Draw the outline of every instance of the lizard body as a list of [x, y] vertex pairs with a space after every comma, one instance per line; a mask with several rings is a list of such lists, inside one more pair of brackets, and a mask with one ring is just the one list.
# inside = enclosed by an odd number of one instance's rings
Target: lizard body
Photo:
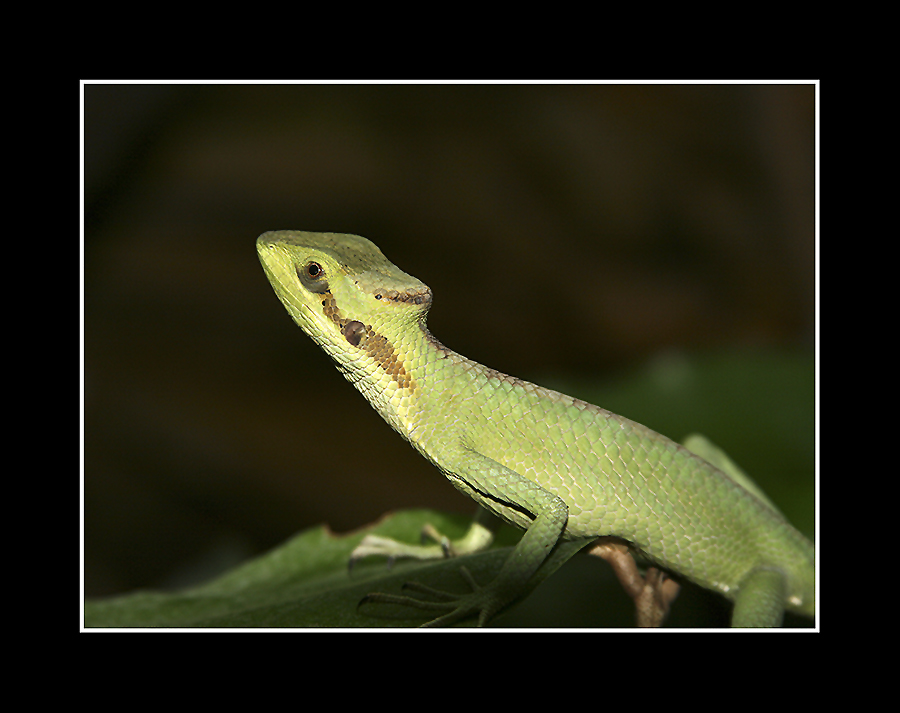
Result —
[[357, 235], [276, 231], [262, 234], [257, 241], [258, 255], [275, 292], [295, 322], [333, 358], [339, 370], [361, 392], [386, 421], [447, 476], [452, 484], [486, 509], [527, 531], [494, 580], [464, 595], [429, 592], [441, 602], [373, 594], [374, 600], [395, 601], [446, 612], [431, 623], [446, 624], [474, 614], [481, 624], [518, 597], [557, 541], [616, 537], [656, 565], [718, 592], [735, 602], [734, 626], [778, 626], [785, 608], [811, 616], [815, 613], [815, 546], [792, 527], [756, 485], [721, 454], [695, 446], [690, 450], [638, 423], [581, 400], [506, 375], [464, 357], [443, 346], [428, 331], [425, 318], [433, 300], [430, 288], [390, 263], [373, 243]]

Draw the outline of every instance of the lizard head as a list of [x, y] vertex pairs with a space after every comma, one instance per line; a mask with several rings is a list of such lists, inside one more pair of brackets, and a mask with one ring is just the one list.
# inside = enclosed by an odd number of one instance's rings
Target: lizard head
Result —
[[422, 327], [432, 299], [431, 288], [394, 266], [373, 243], [362, 237], [354, 235], [292, 231], [270, 231], [257, 238], [257, 251], [264, 270], [277, 296], [296, 323], [339, 362], [348, 352], [348, 345], [363, 351], [387, 369], [397, 357], [392, 345], [404, 342], [409, 330]]

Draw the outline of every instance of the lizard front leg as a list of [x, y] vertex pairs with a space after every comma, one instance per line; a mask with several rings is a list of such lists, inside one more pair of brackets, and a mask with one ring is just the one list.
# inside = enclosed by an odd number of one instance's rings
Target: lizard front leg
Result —
[[478, 626], [483, 626], [502, 609], [529, 591], [529, 582], [560, 539], [568, 519], [568, 508], [562, 499], [539, 485], [474, 450], [460, 447], [456, 452], [446, 473], [455, 486], [486, 507], [500, 513], [511, 511], [526, 513], [531, 522], [525, 533], [494, 579], [485, 585], [479, 585], [464, 567], [460, 572], [472, 591], [460, 595], [433, 589], [415, 582], [407, 583], [404, 588], [422, 597], [381, 593], [370, 593], [361, 603], [376, 602], [398, 604], [444, 613], [428, 622], [424, 626], [446, 626], [471, 616], [477, 616]]

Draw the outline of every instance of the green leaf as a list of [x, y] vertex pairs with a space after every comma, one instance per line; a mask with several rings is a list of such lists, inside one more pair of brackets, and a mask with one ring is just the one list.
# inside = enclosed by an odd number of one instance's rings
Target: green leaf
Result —
[[[417, 543], [423, 525], [428, 521], [449, 536], [456, 536], [464, 531], [467, 519], [426, 510], [413, 510], [390, 515], [368, 528], [346, 535], [334, 535], [324, 525], [302, 532], [272, 552], [250, 561], [207, 584], [178, 593], [140, 592], [104, 600], [85, 601], [85, 627], [372, 627], [421, 625], [433, 615], [413, 608], [373, 603], [358, 606], [365, 595], [372, 592], [401, 593], [403, 582], [414, 580], [435, 588], [462, 593], [468, 589], [458, 570], [464, 564], [480, 584], [492, 580], [513, 548], [506, 544], [475, 555], [428, 562], [399, 561], [389, 570], [384, 559], [374, 558], [357, 563], [351, 573], [347, 565], [351, 551], [367, 533]], [[580, 549], [585, 543], [562, 543], [551, 555], [531, 583], [535, 587]], [[498, 538], [501, 544], [511, 538], [509, 532]], [[474, 621], [460, 622], [464, 626], [474, 626]]]

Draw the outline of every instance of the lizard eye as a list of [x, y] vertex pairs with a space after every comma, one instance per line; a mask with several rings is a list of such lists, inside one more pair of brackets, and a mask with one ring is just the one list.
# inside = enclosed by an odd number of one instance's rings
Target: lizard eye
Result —
[[328, 291], [329, 287], [324, 268], [318, 263], [314, 261], [310, 261], [301, 266], [298, 265], [296, 271], [301, 284], [307, 289], [315, 293], [323, 293]]

